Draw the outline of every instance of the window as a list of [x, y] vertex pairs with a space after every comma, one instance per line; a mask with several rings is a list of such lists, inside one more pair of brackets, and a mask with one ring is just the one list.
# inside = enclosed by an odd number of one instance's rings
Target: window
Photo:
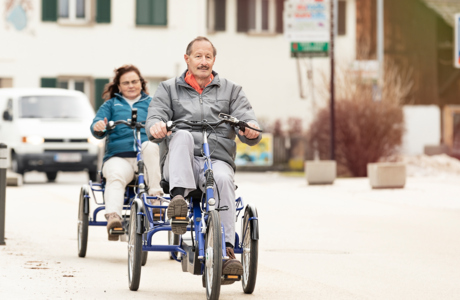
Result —
[[58, 79], [57, 86], [59, 88], [74, 90], [80, 91], [88, 95], [89, 95], [89, 81], [86, 79], [69, 79], [65, 78], [63, 79]]
[[68, 24], [87, 24], [92, 21], [94, 21], [94, 17], [92, 15], [92, 9], [95, 7], [96, 11], [95, 20], [98, 23], [111, 23], [111, 0], [96, 0], [96, 4], [93, 6], [93, 0], [42, 0], [42, 21], [48, 21], [55, 22], [59, 20], [59, 23]]
[[226, 0], [208, 0], [207, 13], [208, 11], [207, 27], [209, 32], [224, 31], [226, 30]]
[[136, 0], [136, 25], [152, 25], [167, 26], [167, 0]]
[[79, 98], [68, 96], [28, 96], [26, 97], [21, 97], [18, 102], [19, 106], [19, 118], [84, 118], [92, 114], [92, 110], [90, 106], [87, 102], [82, 102]]
[[0, 78], [0, 88], [8, 88], [13, 87], [13, 79], [11, 78]]
[[257, 33], [282, 33], [283, 23], [282, 17], [284, 0], [238, 0], [238, 7], [237, 30], [238, 32]]
[[90, 20], [90, 0], [58, 0], [58, 18], [59, 22], [70, 23], [88, 23]]

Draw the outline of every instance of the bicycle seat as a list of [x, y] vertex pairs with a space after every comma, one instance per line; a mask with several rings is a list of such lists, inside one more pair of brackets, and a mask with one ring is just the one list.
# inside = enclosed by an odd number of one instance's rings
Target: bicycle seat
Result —
[[[203, 194], [201, 190], [198, 187], [197, 189], [189, 193], [186, 198], [190, 198], [201, 199]], [[170, 193], [169, 184], [170, 183], [163, 179], [162, 179], [160, 183], [161, 188], [162, 186], [163, 191], [165, 194], [169, 194]]]

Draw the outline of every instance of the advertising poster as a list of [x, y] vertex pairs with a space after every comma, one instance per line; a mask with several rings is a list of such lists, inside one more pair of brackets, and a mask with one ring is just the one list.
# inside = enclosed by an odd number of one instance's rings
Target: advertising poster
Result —
[[264, 132], [262, 139], [258, 144], [254, 146], [250, 146], [239, 141], [239, 139], [236, 139], [237, 153], [236, 152], [235, 164], [238, 166], [273, 166], [273, 136], [270, 134], [265, 134]]

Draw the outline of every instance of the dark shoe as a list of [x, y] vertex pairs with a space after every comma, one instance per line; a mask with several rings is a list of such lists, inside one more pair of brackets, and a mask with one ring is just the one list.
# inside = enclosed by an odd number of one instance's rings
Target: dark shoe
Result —
[[120, 231], [120, 232], [124, 231], [122, 225], [121, 218], [117, 213], [113, 212], [114, 213], [106, 214], [105, 216], [107, 220], [107, 224], [108, 238], [109, 241], [118, 241], [119, 237], [120, 234], [114, 234], [110, 232], [116, 231]]
[[[164, 222], [165, 218], [165, 209], [155, 208], [152, 209], [153, 216], [153, 220], [157, 221], [163, 219]], [[162, 201], [160, 197], [157, 197], [157, 199], [152, 199], [151, 201], [151, 205], [158, 206], [163, 206]]]
[[240, 261], [236, 259], [233, 248], [229, 247], [226, 248], [227, 256], [230, 258], [224, 262], [222, 268], [222, 274], [224, 278], [224, 279], [221, 280], [221, 284], [231, 284], [235, 282], [240, 280], [242, 275], [243, 275], [243, 267]]
[[174, 234], [181, 235], [187, 231], [187, 227], [189, 222], [188, 215], [188, 206], [183, 196], [179, 195], [176, 195], [169, 204], [167, 211], [167, 216], [170, 220], [172, 231]]

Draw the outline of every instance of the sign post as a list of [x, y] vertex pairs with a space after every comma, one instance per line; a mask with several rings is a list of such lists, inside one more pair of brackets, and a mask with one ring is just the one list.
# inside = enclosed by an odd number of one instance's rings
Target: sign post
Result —
[[6, 244], [4, 239], [5, 235], [4, 236], [5, 228], [5, 218], [6, 188], [6, 184], [7, 154], [7, 145], [0, 143], [0, 245], [4, 245]]
[[456, 14], [455, 15], [454, 42], [454, 67], [456, 68], [460, 68], [460, 13]]

